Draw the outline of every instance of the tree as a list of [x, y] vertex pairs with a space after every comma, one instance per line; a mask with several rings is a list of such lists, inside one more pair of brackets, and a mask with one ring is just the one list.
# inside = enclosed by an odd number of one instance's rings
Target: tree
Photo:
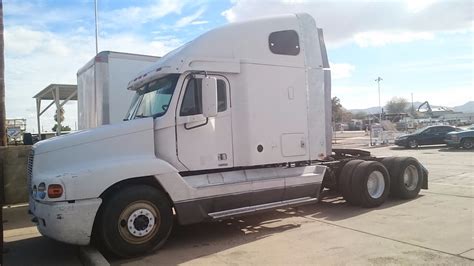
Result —
[[[68, 126], [61, 126], [61, 131], [71, 131], [71, 128]], [[53, 132], [56, 132], [57, 126], [57, 125], [56, 123], [52, 129]]]
[[342, 106], [340, 103], [340, 99], [337, 97], [333, 97], [332, 100], [332, 121], [335, 122], [339, 121], [340, 119], [340, 115], [342, 111]]
[[353, 118], [356, 119], [363, 120], [367, 118], [367, 113], [363, 111], [360, 111], [358, 112], [354, 114], [353, 113]]
[[406, 99], [399, 97], [393, 97], [391, 100], [386, 103], [385, 109], [387, 113], [402, 113], [406, 112], [406, 109], [408, 105], [408, 101]]
[[352, 118], [352, 114], [349, 112], [341, 105], [340, 100], [338, 97], [333, 97], [332, 100], [332, 121], [335, 122], [342, 122], [346, 121], [347, 122], [351, 120]]

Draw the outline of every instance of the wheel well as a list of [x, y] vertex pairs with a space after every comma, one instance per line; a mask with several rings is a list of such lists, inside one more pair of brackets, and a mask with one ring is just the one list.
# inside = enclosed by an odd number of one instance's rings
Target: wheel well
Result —
[[173, 202], [170, 197], [168, 193], [158, 181], [154, 176], [145, 176], [143, 177], [137, 177], [124, 180], [118, 182], [114, 184], [105, 190], [99, 197], [103, 200], [104, 200], [109, 197], [112, 193], [117, 191], [121, 189], [122, 187], [132, 185], [141, 184], [145, 184], [153, 187], [160, 190], [166, 194], [169, 201], [172, 206]]
[[122, 188], [126, 186], [139, 184], [141, 185], [145, 184], [160, 190], [165, 193], [167, 198], [173, 209], [174, 209], [174, 205], [172, 200], [168, 193], [158, 181], [154, 176], [145, 176], [141, 177], [137, 177], [124, 180], [118, 182], [109, 187], [99, 196], [103, 202], [99, 208], [94, 219], [94, 222], [91, 235], [91, 243], [101, 246], [99, 242], [98, 244], [96, 237], [97, 223], [100, 218], [102, 214], [103, 204], [105, 200], [115, 192], [119, 191]]

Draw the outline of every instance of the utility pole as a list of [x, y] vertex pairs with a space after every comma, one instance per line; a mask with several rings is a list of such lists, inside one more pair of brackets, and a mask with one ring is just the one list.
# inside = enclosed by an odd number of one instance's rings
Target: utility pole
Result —
[[[0, 146], [2, 147], [7, 146], [6, 129], [6, 124], [5, 101], [5, 87], [4, 74], [5, 70], [4, 63], [4, 35], [3, 12], [3, 0], [0, 0]], [[3, 165], [3, 161], [0, 161], [0, 225], [0, 266], [3, 265], [4, 242], [3, 241], [3, 215], [4, 193], [4, 184]]]
[[380, 81], [384, 80], [380, 77], [378, 77], [378, 78], [374, 80], [377, 82], [378, 86], [378, 100], [380, 113], [379, 114], [379, 123], [383, 122], [382, 121], [382, 110], [381, 105], [380, 88]]
[[0, 57], [0, 146], [7, 146], [6, 127], [6, 123], [5, 100], [5, 84], [4, 75], [5, 71], [4, 60], [4, 35], [3, 12], [3, 0], [0, 0]]
[[94, 0], [95, 8], [95, 40], [96, 56], [98, 53], [98, 22], [98, 9], [97, 4], [98, 0]]

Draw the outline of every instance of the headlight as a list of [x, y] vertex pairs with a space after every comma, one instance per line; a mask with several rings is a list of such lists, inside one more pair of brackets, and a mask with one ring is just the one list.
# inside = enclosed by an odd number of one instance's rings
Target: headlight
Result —
[[407, 136], [401, 136], [403, 137], [399, 137], [396, 139], [400, 140], [404, 140], [408, 138]]
[[459, 136], [455, 135], [448, 135], [448, 139], [455, 140], [456, 142], [459, 138]]
[[37, 190], [37, 195], [40, 199], [44, 199], [46, 195], [46, 186], [44, 182], [43, 182], [39, 184]]

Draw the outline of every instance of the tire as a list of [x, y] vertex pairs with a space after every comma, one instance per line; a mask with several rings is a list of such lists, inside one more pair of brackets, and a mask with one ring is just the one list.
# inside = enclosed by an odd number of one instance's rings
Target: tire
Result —
[[415, 158], [411, 157], [399, 157], [394, 159], [393, 165], [391, 169], [389, 169], [391, 178], [391, 183], [392, 187], [391, 192], [394, 196], [403, 199], [413, 199], [418, 195], [422, 185], [423, 179], [423, 172], [420, 164]]
[[386, 169], [390, 171], [390, 170], [392, 167], [394, 160], [397, 157], [387, 157], [383, 158], [380, 162], [386, 167]]
[[347, 202], [352, 205], [358, 205], [352, 191], [352, 178], [355, 168], [360, 164], [364, 162], [363, 160], [352, 160], [348, 162], [343, 166], [343, 167], [339, 177], [340, 182], [340, 192], [341, 190], [343, 196], [346, 201]]
[[414, 149], [418, 147], [418, 144], [416, 140], [414, 139], [410, 140], [409, 139], [407, 146], [409, 148]]
[[354, 171], [352, 183], [352, 191], [356, 201], [363, 207], [370, 208], [377, 207], [384, 203], [390, 192], [390, 178], [389, 173], [385, 166], [381, 163], [376, 161], [367, 161], [358, 165]]
[[173, 215], [170, 203], [164, 192], [147, 185], [133, 185], [119, 190], [104, 200], [98, 219], [97, 227], [95, 232], [102, 247], [107, 251], [118, 257], [127, 258], [133, 257], [150, 252], [159, 248], [164, 244], [171, 232], [173, 225]]
[[472, 149], [474, 145], [474, 143], [473, 139], [469, 138], [467, 138], [462, 140], [461, 145], [464, 149]]
[[388, 157], [383, 159], [382, 159], [381, 163], [385, 166], [389, 173], [390, 179], [390, 195], [394, 195], [396, 192], [395, 190], [397, 185], [396, 184], [393, 177], [394, 168], [396, 163], [394, 162], [400, 157]]

